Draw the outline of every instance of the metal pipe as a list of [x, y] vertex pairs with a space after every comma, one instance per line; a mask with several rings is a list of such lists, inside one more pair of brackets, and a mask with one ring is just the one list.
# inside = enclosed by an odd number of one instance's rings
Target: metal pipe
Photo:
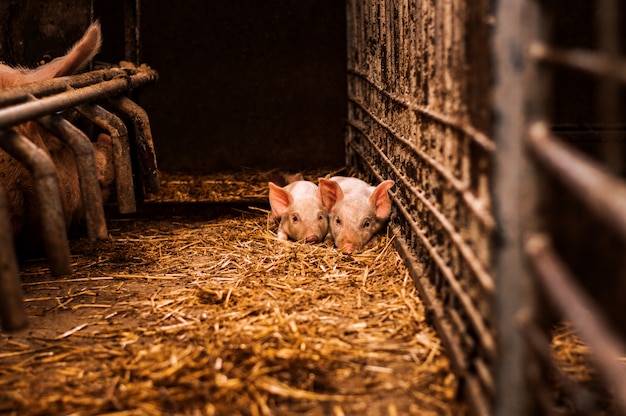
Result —
[[[486, 293], [490, 294], [494, 292], [495, 288], [494, 279], [485, 268], [474, 252], [447, 217], [431, 202], [427, 198], [422, 191], [413, 186], [409, 180], [394, 165], [385, 154], [373, 141], [367, 134], [365, 138], [383, 161], [403, 183], [405, 188], [412, 192], [438, 221], [442, 228], [445, 230], [467, 264], [474, 274], [479, 285]], [[353, 148], [359, 152], [362, 159], [366, 160], [365, 155], [353, 144]]]
[[600, 220], [619, 231], [622, 238], [626, 239], [626, 183], [608, 172], [600, 165], [577, 151], [562, 143], [556, 138], [551, 136], [546, 125], [540, 121], [530, 126], [527, 145], [539, 162], [547, 169], [577, 197]]
[[147, 193], [158, 193], [160, 186], [156, 157], [149, 119], [147, 112], [133, 101], [124, 96], [121, 96], [109, 99], [109, 103], [118, 111], [122, 113], [126, 116], [133, 122], [135, 129], [135, 133], [136, 147], [139, 161], [142, 172], [142, 179]]
[[10, 107], [0, 109], [0, 129], [5, 128], [31, 120], [90, 101], [112, 95], [138, 87], [154, 81], [156, 78], [156, 73], [150, 70], [146, 70], [126, 77], [120, 77], [94, 85], [87, 86], [79, 89], [71, 90], [54, 95], [45, 97], [35, 101], [31, 101], [17, 104]]
[[94, 152], [94, 148], [88, 137], [79, 129], [66, 120], [59, 116], [46, 116], [37, 121], [62, 141], [70, 147], [74, 156], [78, 173], [85, 216], [85, 221], [89, 240], [93, 241], [106, 238], [108, 235], [103, 206], [102, 197], [97, 175]]
[[385, 87], [381, 86], [376, 82], [370, 79], [367, 74], [353, 69], [349, 69], [347, 74], [356, 76], [365, 81], [378, 92], [406, 108], [426, 116], [439, 123], [459, 131], [471, 138], [474, 142], [485, 150], [491, 152], [495, 151], [497, 145], [487, 135], [481, 132], [473, 126], [444, 114], [432, 110], [424, 106], [419, 105], [395, 94], [389, 91]]
[[619, 363], [619, 358], [626, 356], [626, 347], [621, 340], [614, 336], [607, 326], [602, 318], [602, 312], [586, 293], [576, 283], [571, 273], [552, 248], [548, 236], [535, 234], [526, 242], [525, 249], [530, 263], [536, 274], [535, 276], [553, 303], [576, 328], [579, 335], [593, 351], [592, 358], [595, 362], [598, 370], [610, 385], [614, 398], [622, 413], [626, 414], [626, 368]]
[[14, 250], [13, 233], [9, 221], [8, 208], [5, 193], [0, 188], [0, 322], [3, 330], [15, 330], [23, 328], [27, 325], [27, 320], [23, 302], [23, 295], [19, 273]]
[[113, 153], [117, 199], [119, 212], [123, 214], [135, 213], [137, 209], [132, 172], [132, 162], [130, 152], [130, 147], [127, 128], [120, 118], [98, 105], [89, 103], [76, 107], [76, 110], [95, 124], [109, 133], [113, 144]]
[[606, 53], [577, 49], [562, 49], [549, 46], [535, 41], [531, 46], [529, 50], [532, 57], [538, 60], [550, 63], [564, 65], [599, 76], [609, 77], [620, 81], [626, 83], [626, 60], [613, 57]]
[[50, 263], [50, 270], [52, 275], [57, 276], [68, 275], [72, 273], [70, 252], [62, 206], [54, 163], [48, 154], [25, 137], [12, 130], [0, 130], [0, 147], [21, 163], [31, 172], [35, 190], [38, 199], [41, 216], [42, 235], [44, 244]]
[[75, 88], [80, 88], [91, 85], [110, 80], [116, 77], [132, 75], [133, 70], [114, 67], [112, 68], [97, 70], [76, 75], [60, 77], [31, 83], [14, 86], [3, 89], [0, 95], [0, 107], [14, 104], [28, 100], [30, 95], [40, 97], [45, 95], [56, 94], [67, 91], [68, 87]]

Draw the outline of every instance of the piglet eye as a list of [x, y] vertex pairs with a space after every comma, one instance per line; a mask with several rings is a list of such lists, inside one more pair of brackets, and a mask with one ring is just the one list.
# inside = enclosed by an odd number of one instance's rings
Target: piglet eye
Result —
[[297, 215], [292, 215], [291, 220], [293, 223], [297, 223], [299, 219]]
[[369, 228], [371, 225], [371, 219], [367, 218], [363, 221], [362, 226], [362, 228]]
[[319, 214], [318, 216], [318, 220], [320, 221], [324, 220], [324, 216], [323, 214]]
[[341, 219], [337, 217], [335, 220], [336, 225], [341, 225]]

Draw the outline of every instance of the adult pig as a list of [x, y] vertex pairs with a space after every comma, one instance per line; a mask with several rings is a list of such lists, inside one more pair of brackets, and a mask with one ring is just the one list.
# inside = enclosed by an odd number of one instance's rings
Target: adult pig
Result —
[[336, 176], [328, 179], [324, 178], [320, 179], [319, 187], [323, 205], [329, 214], [330, 231], [336, 247], [345, 252], [350, 253], [365, 246], [385, 225], [391, 213], [391, 201], [387, 192], [395, 183], [391, 180], [385, 180], [377, 186], [372, 186], [357, 178]]
[[[30, 172], [5, 152], [0, 149], [0, 184], [7, 196], [9, 211], [18, 246], [37, 250], [39, 229], [41, 215], [34, 190]], [[82, 204], [77, 170], [71, 150], [62, 142], [35, 122], [27, 122], [14, 127], [15, 131], [26, 137], [50, 156], [55, 166], [65, 221], [68, 227], [82, 217]], [[98, 51], [101, 45], [101, 31], [98, 23], [93, 23], [82, 37], [65, 55], [35, 69], [30, 69], [0, 65], [0, 94], [2, 88], [34, 82], [72, 74], [89, 62]], [[97, 171], [101, 189], [108, 189], [114, 179], [112, 167], [112, 149], [110, 137], [102, 134], [94, 145]]]

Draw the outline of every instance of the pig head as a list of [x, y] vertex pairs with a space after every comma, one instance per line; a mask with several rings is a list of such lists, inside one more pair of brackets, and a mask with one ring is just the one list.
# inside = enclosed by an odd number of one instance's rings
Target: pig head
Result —
[[297, 180], [283, 187], [278, 186], [272, 182], [269, 183], [269, 199], [272, 210], [272, 215], [280, 222], [278, 230], [278, 237], [285, 240], [304, 241], [308, 243], [317, 243], [323, 241], [328, 231], [328, 221], [317, 185], [309, 181]]
[[[0, 184], [7, 196], [12, 225], [19, 246], [37, 245], [39, 232], [40, 214], [30, 172], [5, 152], [0, 149]], [[13, 127], [16, 132], [26, 137], [50, 156], [55, 165], [64, 216], [68, 227], [82, 218], [82, 204], [78, 174], [71, 150], [56, 137], [35, 122], [27, 122]], [[0, 65], [0, 89], [72, 74], [89, 62], [98, 51], [101, 44], [101, 33], [99, 23], [93, 23], [82, 37], [65, 55], [35, 69], [30, 69]], [[114, 180], [111, 139], [101, 134], [94, 146], [94, 153], [101, 189], [108, 189]]]
[[324, 178], [320, 179], [319, 187], [324, 208], [328, 211], [330, 230], [336, 247], [345, 252], [350, 253], [365, 246], [383, 227], [391, 214], [391, 201], [387, 192], [394, 184], [392, 180], [387, 180], [374, 187], [359, 179], [347, 177], [333, 177], [329, 179]]

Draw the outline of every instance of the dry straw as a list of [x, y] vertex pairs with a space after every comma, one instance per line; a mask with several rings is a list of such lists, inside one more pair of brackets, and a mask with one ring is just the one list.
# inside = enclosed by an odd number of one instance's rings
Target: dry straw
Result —
[[[322, 415], [462, 415], [466, 409], [454, 399], [457, 386], [438, 338], [426, 321], [415, 288], [388, 236], [383, 236], [369, 248], [349, 257], [326, 245], [309, 245], [278, 240], [266, 209], [233, 210], [220, 217], [110, 219], [110, 240], [92, 244], [77, 240], [73, 246], [75, 275], [61, 279], [51, 278], [43, 262], [36, 261], [21, 266], [31, 327], [16, 334], [0, 334], [0, 411], [10, 414], [151, 415], [165, 414]], [[204, 177], [169, 176], [164, 182], [164, 201], [264, 201], [267, 187], [264, 177], [245, 174]]]

